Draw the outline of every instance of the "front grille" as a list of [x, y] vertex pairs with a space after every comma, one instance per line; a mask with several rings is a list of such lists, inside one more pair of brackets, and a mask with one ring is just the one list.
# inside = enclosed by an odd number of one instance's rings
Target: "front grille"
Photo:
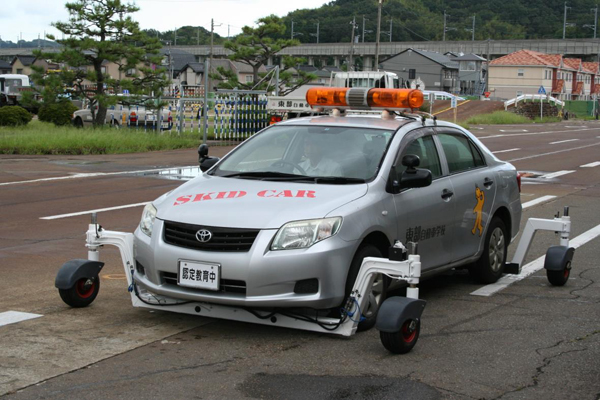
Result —
[[[211, 227], [181, 223], [177, 222], [165, 221], [164, 238], [165, 242], [175, 246], [205, 251], [234, 252], [245, 252], [249, 251], [259, 232], [257, 229], [248, 229]], [[211, 240], [205, 243], [201, 242], [196, 239], [196, 233], [202, 229], [209, 230], [212, 234]]]
[[[246, 294], [246, 283], [245, 281], [225, 279], [221, 279], [219, 291], [222, 292], [229, 293]], [[163, 282], [168, 285], [177, 285], [177, 273], [161, 272]], [[206, 292], [211, 292], [210, 290]]]

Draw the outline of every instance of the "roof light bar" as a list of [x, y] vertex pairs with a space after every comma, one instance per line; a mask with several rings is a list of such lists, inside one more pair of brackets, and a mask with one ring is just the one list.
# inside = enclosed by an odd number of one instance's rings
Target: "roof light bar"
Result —
[[314, 107], [346, 109], [350, 108], [363, 109], [377, 109], [394, 110], [417, 109], [422, 105], [424, 100], [422, 91], [415, 89], [386, 89], [374, 88], [370, 89], [362, 88], [315, 88], [308, 89], [306, 96], [306, 100], [309, 105]]

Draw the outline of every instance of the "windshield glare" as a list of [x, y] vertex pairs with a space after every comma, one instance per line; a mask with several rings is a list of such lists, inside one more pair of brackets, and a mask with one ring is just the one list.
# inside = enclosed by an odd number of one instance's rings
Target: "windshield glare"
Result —
[[253, 173], [281, 173], [312, 177], [334, 177], [369, 180], [375, 176], [381, 160], [389, 142], [393, 135], [393, 131], [371, 129], [321, 126], [274, 126], [253, 138], [239, 148], [220, 163], [214, 174], [220, 176], [225, 176], [248, 172]]

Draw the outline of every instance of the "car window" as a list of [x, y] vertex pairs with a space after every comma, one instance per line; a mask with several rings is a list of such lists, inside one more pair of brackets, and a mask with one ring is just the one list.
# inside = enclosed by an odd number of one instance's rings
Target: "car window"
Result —
[[259, 172], [288, 173], [313, 177], [321, 177], [325, 176], [371, 180], [378, 171], [379, 166], [394, 132], [385, 130], [348, 127], [314, 126], [290, 126], [282, 125], [269, 128], [244, 144], [222, 161], [213, 173], [222, 177], [234, 173]]
[[[440, 177], [442, 175], [440, 162], [438, 153], [435, 146], [432, 136], [424, 136], [410, 142], [403, 152], [402, 152], [400, 160], [406, 155], [417, 155], [420, 160], [419, 168], [428, 169], [431, 171], [433, 179]], [[407, 168], [400, 163], [395, 167], [399, 176]]]
[[438, 136], [447, 159], [449, 171], [451, 174], [460, 172], [479, 167], [485, 165], [482, 157], [478, 150], [474, 146], [466, 137], [458, 135], [444, 134], [439, 134]]

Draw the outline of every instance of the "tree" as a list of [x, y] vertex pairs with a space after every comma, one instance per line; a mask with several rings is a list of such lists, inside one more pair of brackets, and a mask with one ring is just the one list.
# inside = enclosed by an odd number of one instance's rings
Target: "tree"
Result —
[[[281, 18], [274, 15], [258, 19], [256, 28], [246, 26], [242, 28], [242, 33], [234, 39], [224, 43], [224, 47], [233, 52], [228, 58], [233, 61], [238, 61], [248, 65], [253, 68], [253, 83], [240, 83], [236, 74], [221, 67], [217, 68], [217, 72], [210, 77], [221, 82], [217, 85], [222, 88], [263, 89], [270, 91], [274, 89], [267, 81], [259, 84], [260, 76], [259, 71], [262, 66], [268, 65], [270, 60], [274, 59], [281, 50], [300, 44], [298, 40], [280, 38], [285, 32], [286, 28]], [[290, 70], [294, 67], [305, 62], [302, 58], [283, 56], [283, 67], [280, 71], [280, 87], [282, 95], [316, 78], [314, 75], [299, 70], [295, 75]]]
[[[65, 4], [70, 16], [68, 22], [57, 22], [52, 24], [67, 37], [58, 41], [51, 35], [47, 35], [50, 39], [55, 40], [64, 47], [57, 53], [37, 54], [66, 66], [59, 73], [61, 80], [71, 93], [89, 99], [95, 126], [104, 124], [107, 107], [116, 103], [116, 97], [110, 94], [111, 90], [117, 93], [126, 88], [133, 95], [147, 95], [153, 92], [161, 92], [167, 84], [163, 68], [159, 68], [163, 57], [158, 53], [161, 45], [158, 39], [150, 37], [140, 30], [138, 23], [133, 20], [130, 15], [140, 9], [132, 4], [124, 4], [119, 0], [78, 0]], [[111, 77], [103, 67], [108, 61], [119, 65], [119, 77]], [[49, 79], [43, 76], [37, 79]], [[53, 78], [51, 83], [56, 87]]]

